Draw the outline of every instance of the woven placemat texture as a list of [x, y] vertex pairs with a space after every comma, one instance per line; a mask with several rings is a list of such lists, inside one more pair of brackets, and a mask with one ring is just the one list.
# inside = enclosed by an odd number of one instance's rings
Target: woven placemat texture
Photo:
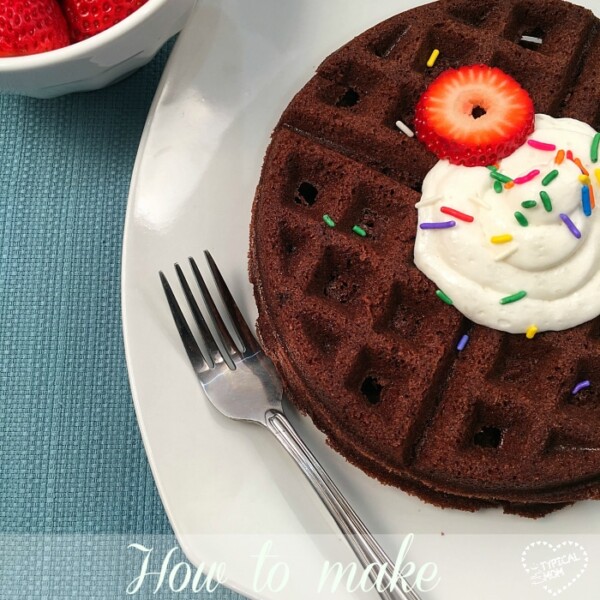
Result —
[[0, 94], [0, 599], [97, 598], [104, 600], [124, 597], [240, 599], [224, 587], [212, 593], [187, 591], [174, 593], [165, 585], [157, 594], [149, 584], [131, 597], [125, 589], [139, 569], [140, 561], [127, 546], [132, 543], [169, 547], [176, 545], [151, 475], [136, 422], [127, 377], [120, 321], [120, 263], [122, 235], [130, 178], [145, 119], [172, 44], [166, 46], [151, 64], [116, 86], [100, 91], [44, 101]]

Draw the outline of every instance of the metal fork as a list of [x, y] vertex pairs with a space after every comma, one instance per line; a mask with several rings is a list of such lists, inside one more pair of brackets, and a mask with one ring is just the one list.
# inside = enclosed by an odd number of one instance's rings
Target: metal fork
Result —
[[419, 600], [418, 596], [402, 576], [389, 574], [394, 564], [386, 554], [315, 457], [297, 434], [283, 412], [282, 402], [282, 384], [271, 360], [266, 356], [242, 315], [210, 253], [205, 251], [206, 259], [227, 313], [226, 317], [240, 342], [235, 342], [211, 295], [195, 260], [189, 259], [214, 335], [209, 327], [180, 266], [175, 264], [176, 272], [189, 306], [200, 332], [202, 344], [201, 348], [191, 331], [169, 283], [163, 272], [159, 274], [177, 329], [196, 375], [209, 400], [222, 414], [233, 419], [260, 423], [271, 432], [295, 461], [327, 508], [364, 568], [374, 564], [376, 568], [369, 568], [369, 575], [373, 583], [377, 584], [377, 565], [382, 565], [378, 591], [383, 600]]

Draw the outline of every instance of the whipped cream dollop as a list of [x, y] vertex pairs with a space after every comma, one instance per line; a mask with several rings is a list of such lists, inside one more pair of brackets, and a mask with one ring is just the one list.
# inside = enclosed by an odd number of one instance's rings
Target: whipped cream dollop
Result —
[[[415, 245], [415, 265], [449, 297], [456, 308], [472, 321], [496, 329], [513, 333], [524, 333], [535, 327], [538, 331], [566, 329], [588, 321], [600, 314], [600, 220], [597, 210], [586, 210], [585, 194], [591, 192], [590, 205], [600, 194], [596, 172], [600, 165], [591, 161], [591, 147], [596, 131], [585, 123], [569, 118], [556, 119], [546, 115], [536, 115], [534, 131], [526, 143], [500, 162], [498, 172], [514, 180], [499, 193], [494, 189], [495, 180], [488, 168], [453, 165], [446, 160], [439, 161], [425, 177], [421, 201], [417, 204], [419, 225]], [[447, 213], [447, 208], [472, 217], [472, 222]], [[589, 172], [589, 181], [582, 177], [582, 168]], [[561, 149], [565, 154], [564, 160], [556, 156]]]

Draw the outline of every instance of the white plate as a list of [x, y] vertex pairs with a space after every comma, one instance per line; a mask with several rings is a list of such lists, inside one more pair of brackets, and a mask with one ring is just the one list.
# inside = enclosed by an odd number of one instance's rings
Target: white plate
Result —
[[[326, 560], [352, 561], [352, 556], [307, 483], [265, 430], [225, 419], [202, 396], [169, 315], [157, 274], [162, 268], [174, 279], [172, 264], [210, 248], [247, 316], [254, 321], [256, 312], [247, 278], [248, 226], [252, 199], [269, 135], [283, 109], [325, 56], [366, 28], [419, 2], [390, 0], [204, 0], [176, 45], [149, 117], [133, 177], [125, 234], [123, 261], [123, 318], [128, 367], [136, 411], [149, 460], [164, 506], [182, 548], [192, 563], [208, 568], [214, 562], [225, 561], [227, 585], [252, 598], [306, 600]], [[473, 514], [439, 509], [372, 480], [331, 451], [309, 421], [291, 415], [307, 442], [393, 557], [406, 533], [417, 535], [409, 556], [418, 565], [435, 561], [441, 578], [438, 587], [423, 598], [468, 600], [549, 597], [521, 567], [521, 552], [531, 541], [579, 541], [595, 559], [600, 559], [600, 522], [597, 503], [581, 503], [537, 521], [508, 516], [494, 509]], [[285, 561], [291, 573], [283, 592], [257, 589], [254, 579], [258, 552], [268, 539], [278, 559], [268, 558], [266, 566]], [[599, 570], [591, 569], [561, 596], [589, 599], [600, 582]], [[378, 597], [372, 593], [352, 596], [341, 589], [330, 598]]]

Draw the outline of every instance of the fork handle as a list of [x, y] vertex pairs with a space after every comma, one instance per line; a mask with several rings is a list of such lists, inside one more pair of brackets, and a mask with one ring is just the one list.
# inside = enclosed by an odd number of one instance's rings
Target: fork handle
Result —
[[[312, 453], [298, 435], [289, 421], [281, 411], [269, 410], [266, 414], [265, 424], [295, 461], [330, 513], [364, 568], [374, 563], [386, 566], [383, 590], [378, 592], [384, 600], [421, 600], [410, 585], [402, 576], [398, 576], [391, 587], [392, 578], [388, 571], [394, 564], [384, 551]], [[376, 583], [377, 573], [370, 567], [369, 575], [373, 583]]]

